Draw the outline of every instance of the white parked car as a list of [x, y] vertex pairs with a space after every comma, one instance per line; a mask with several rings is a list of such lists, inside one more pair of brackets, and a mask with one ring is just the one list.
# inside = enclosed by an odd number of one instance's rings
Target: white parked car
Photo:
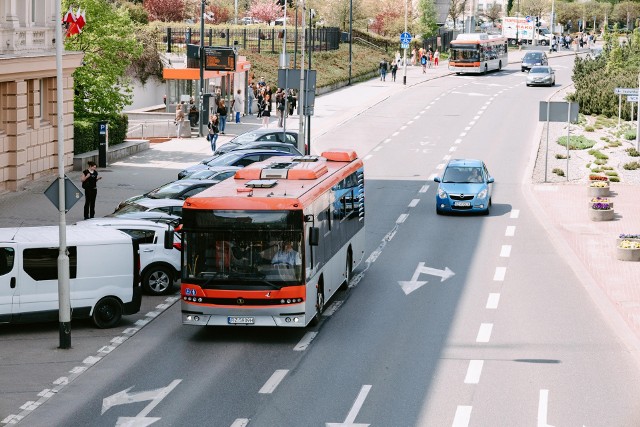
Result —
[[[143, 290], [147, 293], [153, 295], [162, 295], [170, 292], [176, 279], [180, 277], [181, 263], [181, 253], [179, 249], [180, 239], [174, 234], [172, 225], [146, 220], [135, 220], [115, 217], [113, 218], [97, 218], [78, 222], [77, 225], [85, 225], [109, 227], [125, 232], [138, 242], [140, 250], [140, 272]], [[165, 248], [165, 237], [168, 230], [173, 238], [172, 249]]]

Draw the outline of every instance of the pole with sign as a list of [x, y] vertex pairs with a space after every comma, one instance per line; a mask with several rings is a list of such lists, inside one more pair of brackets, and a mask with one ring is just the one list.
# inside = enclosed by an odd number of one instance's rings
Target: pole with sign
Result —
[[400, 36], [401, 47], [404, 51], [404, 59], [403, 80], [403, 84], [406, 85], [407, 65], [407, 50], [409, 46], [412, 39], [411, 34], [406, 31], [407, 27], [407, 16], [406, 1], [405, 3], [405, 31]]

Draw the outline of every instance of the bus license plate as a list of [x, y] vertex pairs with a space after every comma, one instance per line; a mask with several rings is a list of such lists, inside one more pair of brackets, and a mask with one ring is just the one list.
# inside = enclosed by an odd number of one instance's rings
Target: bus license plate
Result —
[[454, 201], [454, 206], [465, 207], [470, 207], [471, 205], [471, 203], [470, 202], [456, 201], [455, 203]]
[[254, 324], [255, 322], [255, 318], [253, 317], [241, 317], [229, 316], [228, 319], [228, 324]]

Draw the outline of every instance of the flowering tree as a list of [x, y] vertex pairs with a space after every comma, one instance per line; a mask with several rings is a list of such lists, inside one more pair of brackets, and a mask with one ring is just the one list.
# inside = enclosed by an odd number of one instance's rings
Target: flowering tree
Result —
[[185, 0], [144, 0], [144, 4], [143, 4], [149, 15], [149, 20], [152, 21], [158, 20], [166, 22], [182, 21], [184, 19], [185, 9]]
[[267, 23], [268, 24], [280, 17], [282, 17], [283, 13], [280, 5], [278, 5], [276, 1], [272, 0], [257, 0], [250, 6], [250, 15], [254, 18], [258, 19]]

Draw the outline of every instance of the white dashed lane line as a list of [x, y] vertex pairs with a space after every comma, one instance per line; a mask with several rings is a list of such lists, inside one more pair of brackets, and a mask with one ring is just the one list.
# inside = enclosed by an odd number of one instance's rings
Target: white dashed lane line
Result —
[[493, 279], [495, 281], [504, 281], [504, 280], [506, 273], [506, 267], [496, 267]]
[[408, 207], [411, 208], [415, 207], [420, 201], [420, 199], [414, 199], [409, 203]]
[[486, 305], [486, 309], [497, 309], [499, 304], [500, 297], [500, 293], [490, 293], [488, 297]]
[[483, 343], [488, 343], [490, 340], [491, 335], [493, 326], [493, 324], [489, 323], [482, 323], [478, 331], [476, 339], [476, 342]]
[[478, 384], [480, 379], [484, 361], [482, 360], [470, 360], [464, 382], [466, 384]]
[[280, 370], [276, 370], [259, 391], [260, 394], [271, 394], [285, 377], [290, 370], [281, 369]]
[[507, 237], [511, 237], [515, 235], [515, 231], [516, 227], [514, 226], [507, 226], [505, 232], [505, 236]]
[[294, 351], [303, 351], [307, 349], [317, 334], [317, 332], [307, 332], [294, 348]]
[[451, 427], [467, 427], [469, 424], [472, 408], [471, 406], [463, 406], [459, 405], [456, 410], [455, 416]]
[[500, 253], [500, 257], [510, 257], [512, 245], [502, 245]]

